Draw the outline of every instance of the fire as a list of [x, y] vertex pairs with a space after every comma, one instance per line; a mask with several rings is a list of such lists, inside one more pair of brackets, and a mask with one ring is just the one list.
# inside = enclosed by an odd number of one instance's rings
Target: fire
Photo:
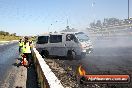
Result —
[[81, 65], [80, 65], [78, 69], [80, 76], [85, 76], [86, 75], [86, 71], [83, 69]]

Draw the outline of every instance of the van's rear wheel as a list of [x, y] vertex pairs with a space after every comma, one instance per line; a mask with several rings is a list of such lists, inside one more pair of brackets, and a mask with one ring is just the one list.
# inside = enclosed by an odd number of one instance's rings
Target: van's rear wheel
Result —
[[75, 59], [75, 52], [71, 50], [70, 49], [67, 53], [67, 59], [71, 59], [69, 60]]
[[49, 52], [46, 50], [42, 50], [41, 53], [42, 58], [46, 58], [45, 57], [47, 58], [49, 56]]

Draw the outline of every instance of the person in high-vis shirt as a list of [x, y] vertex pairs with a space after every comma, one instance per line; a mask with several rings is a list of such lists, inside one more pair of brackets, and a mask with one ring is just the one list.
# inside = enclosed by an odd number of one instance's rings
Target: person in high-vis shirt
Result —
[[29, 67], [31, 64], [32, 55], [31, 54], [31, 46], [29, 40], [28, 42], [28, 37], [25, 37], [25, 39], [23, 43], [22, 51], [24, 55], [25, 55], [28, 62], [27, 66]]
[[19, 53], [23, 52], [22, 51], [22, 49], [23, 43], [21, 38], [19, 41]]

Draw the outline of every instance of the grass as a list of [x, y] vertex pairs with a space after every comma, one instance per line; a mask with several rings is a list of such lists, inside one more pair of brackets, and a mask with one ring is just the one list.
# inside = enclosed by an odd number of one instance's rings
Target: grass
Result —
[[8, 36], [0, 35], [0, 41], [8, 41], [15, 40], [19, 40], [21, 38], [18, 36]]

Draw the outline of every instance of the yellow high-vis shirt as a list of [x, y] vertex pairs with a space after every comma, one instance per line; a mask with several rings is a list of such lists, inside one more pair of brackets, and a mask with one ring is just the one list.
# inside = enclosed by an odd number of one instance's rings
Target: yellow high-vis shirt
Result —
[[24, 43], [22, 49], [23, 53], [31, 53], [31, 48], [30, 50], [31, 47], [28, 41], [25, 45]]
[[23, 42], [19, 42], [19, 46], [23, 46]]

